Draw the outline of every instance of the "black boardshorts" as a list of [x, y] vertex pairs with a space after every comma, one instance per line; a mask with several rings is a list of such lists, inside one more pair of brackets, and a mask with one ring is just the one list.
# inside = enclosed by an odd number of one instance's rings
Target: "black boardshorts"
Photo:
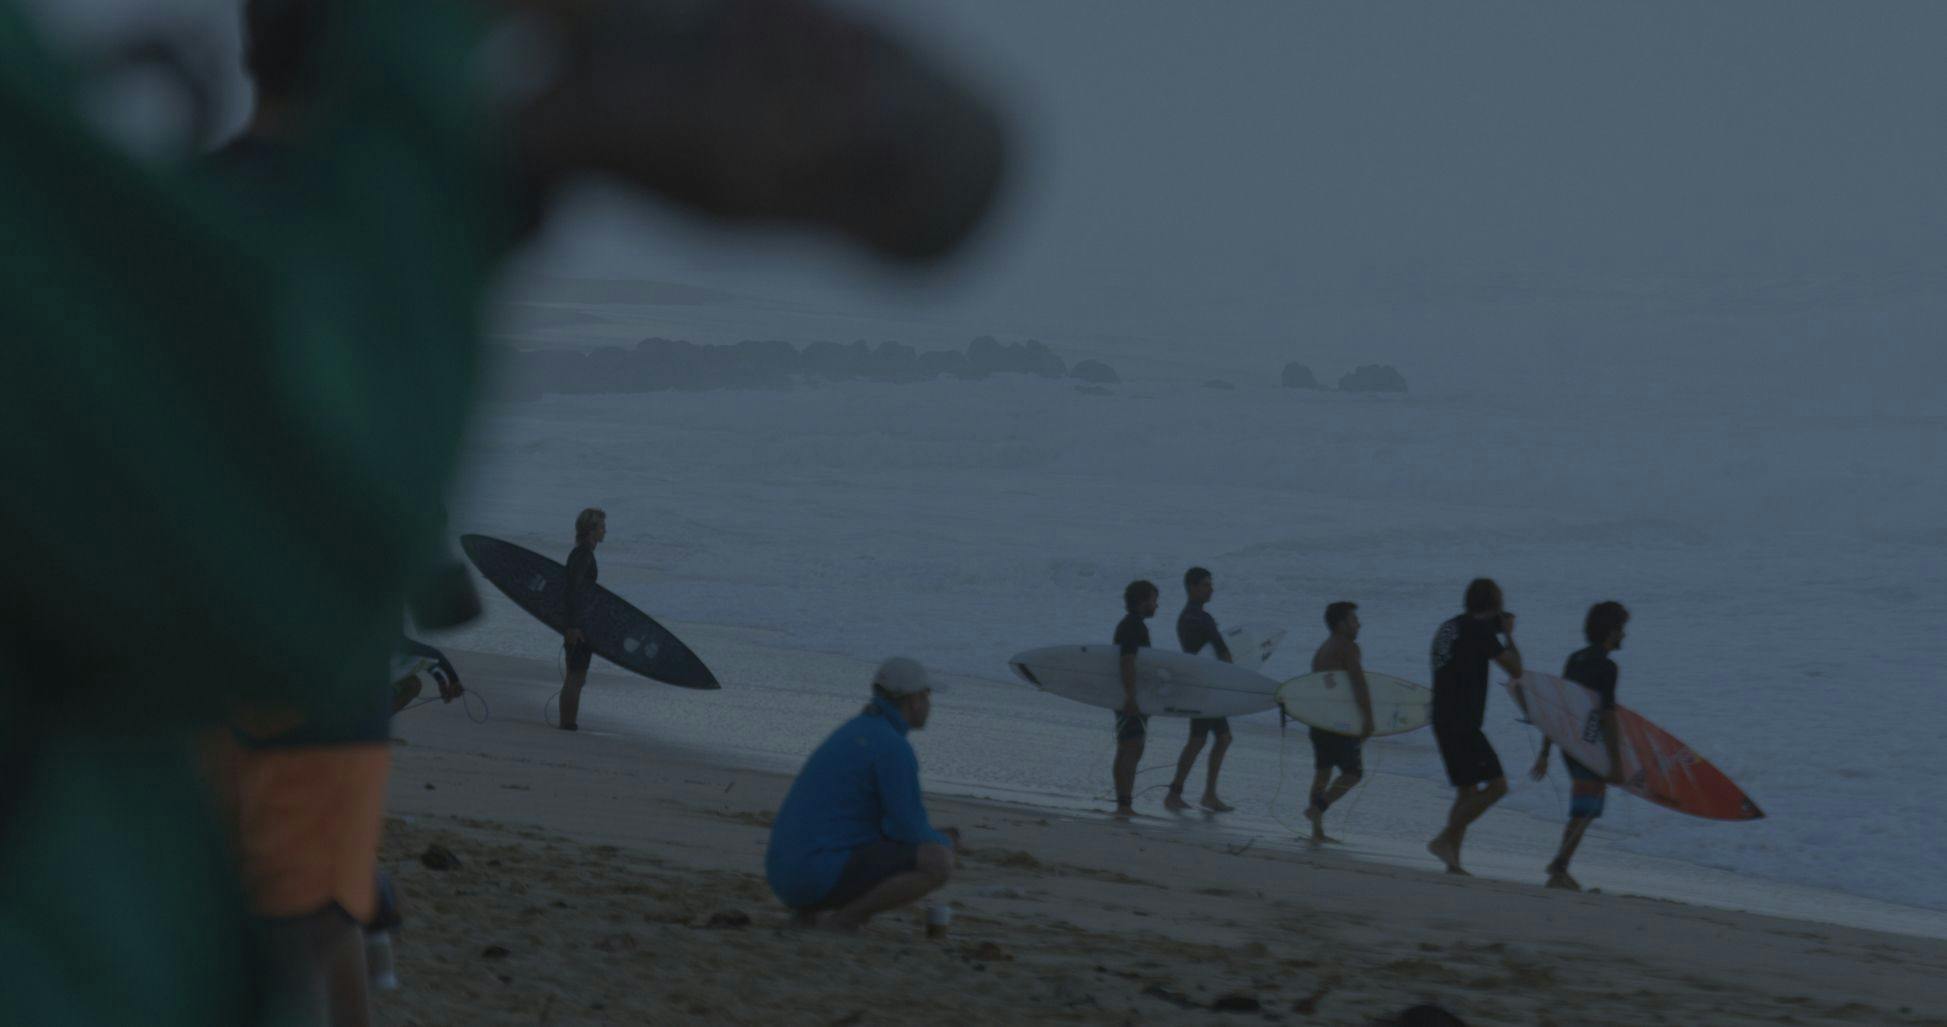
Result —
[[1436, 721], [1433, 726], [1437, 744], [1451, 784], [1458, 788], [1470, 788], [1505, 776], [1497, 754], [1481, 729], [1470, 724], [1446, 724]]
[[1308, 732], [1314, 755], [1314, 768], [1321, 771], [1335, 769], [1347, 774], [1362, 774], [1362, 740], [1356, 737], [1323, 730], [1313, 727]]
[[1231, 732], [1227, 717], [1213, 717], [1209, 718], [1191, 718], [1189, 731], [1191, 738], [1201, 738], [1209, 734], [1213, 733], [1219, 736], [1229, 736]]

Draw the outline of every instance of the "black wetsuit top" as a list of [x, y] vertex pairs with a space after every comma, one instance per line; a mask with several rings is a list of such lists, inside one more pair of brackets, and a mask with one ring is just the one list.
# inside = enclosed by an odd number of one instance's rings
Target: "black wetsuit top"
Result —
[[1436, 727], [1478, 730], [1483, 726], [1489, 683], [1488, 664], [1505, 650], [1495, 622], [1463, 614], [1443, 623], [1434, 637], [1431, 649], [1434, 699], [1433, 704], [1433, 721]]
[[573, 549], [566, 563], [567, 574], [564, 601], [564, 610], [567, 626], [580, 627], [581, 613], [586, 601], [586, 591], [598, 581], [598, 569], [593, 545], [580, 544]]
[[1192, 654], [1200, 652], [1206, 645], [1214, 646], [1220, 654], [1227, 654], [1227, 648], [1214, 617], [1206, 611], [1202, 603], [1188, 602], [1180, 613], [1177, 623], [1177, 634], [1183, 651]]

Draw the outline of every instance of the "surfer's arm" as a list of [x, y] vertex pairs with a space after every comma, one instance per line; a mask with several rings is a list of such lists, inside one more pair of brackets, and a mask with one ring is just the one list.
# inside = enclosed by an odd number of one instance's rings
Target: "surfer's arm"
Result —
[[565, 619], [564, 633], [570, 642], [581, 642], [581, 618], [583, 594], [587, 586], [592, 561], [584, 550], [578, 547], [570, 556], [567, 567], [566, 582], [563, 604]]
[[895, 749], [889, 748], [874, 760], [874, 770], [883, 807], [881, 830], [892, 840], [916, 844], [936, 844], [953, 848], [953, 839], [933, 828], [923, 805], [919, 783], [917, 760], [910, 748]]
[[1132, 652], [1124, 652], [1120, 658], [1120, 676], [1125, 698], [1124, 712], [1134, 713], [1139, 712], [1136, 697], [1136, 655]]
[[1214, 618], [1205, 612], [1204, 617], [1207, 634], [1217, 656], [1223, 662], [1230, 663], [1234, 662], [1233, 656]]
[[1523, 665], [1520, 653], [1518, 649], [1510, 638], [1500, 654], [1493, 658], [1511, 678], [1520, 678], [1523, 673]]
[[1548, 766], [1548, 759], [1552, 749], [1552, 743], [1544, 734], [1541, 748], [1530, 775], [1533, 780], [1539, 781], [1546, 777]]
[[1360, 648], [1354, 643], [1349, 647], [1345, 660], [1345, 666], [1351, 683], [1354, 699], [1363, 719], [1363, 729], [1359, 737], [1363, 738], [1370, 737], [1376, 728], [1372, 707], [1370, 691], [1363, 670]]
[[1601, 711], [1601, 722], [1605, 749], [1609, 760], [1610, 772], [1607, 778], [1609, 783], [1620, 784], [1623, 780], [1623, 763], [1619, 740], [1618, 718], [1614, 707], [1610, 706]]

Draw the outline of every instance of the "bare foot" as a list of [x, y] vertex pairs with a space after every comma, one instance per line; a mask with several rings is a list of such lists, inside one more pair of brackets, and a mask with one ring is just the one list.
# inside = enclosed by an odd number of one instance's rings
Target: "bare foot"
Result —
[[1315, 807], [1308, 807], [1303, 813], [1304, 818], [1311, 824], [1310, 844], [1317, 845], [1329, 841], [1322, 828], [1322, 821], [1323, 811]]
[[1167, 794], [1163, 802], [1166, 809], [1176, 812], [1180, 812], [1191, 808], [1189, 804], [1183, 799], [1180, 793], [1172, 792]]
[[1204, 796], [1200, 801], [1200, 805], [1207, 810], [1220, 813], [1233, 811], [1235, 808], [1224, 802], [1213, 794]]
[[1466, 874], [1461, 868], [1458, 848], [1444, 832], [1428, 843], [1426, 850], [1445, 864], [1449, 873]]
[[1451, 864], [1446, 867], [1445, 872], [1450, 875], [1459, 876], [1471, 877], [1471, 874], [1456, 864]]
[[1138, 815], [1132, 806], [1123, 805], [1119, 805], [1112, 815], [1114, 818], [1125, 820], [1134, 818]]
[[1583, 890], [1579, 883], [1572, 878], [1566, 871], [1558, 871], [1550, 874], [1545, 887], [1579, 892]]

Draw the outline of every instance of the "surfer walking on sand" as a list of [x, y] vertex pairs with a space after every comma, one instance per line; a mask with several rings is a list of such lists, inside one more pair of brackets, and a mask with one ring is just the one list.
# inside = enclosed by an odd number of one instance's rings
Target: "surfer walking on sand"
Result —
[[566, 562], [564, 651], [566, 655], [566, 668], [559, 704], [559, 727], [567, 731], [578, 731], [579, 700], [594, 653], [584, 634], [581, 619], [588, 590], [597, 583], [599, 573], [594, 550], [606, 536], [606, 515], [603, 510], [591, 507], [580, 511], [575, 522], [576, 544]]
[[906, 657], [886, 659], [873, 678], [871, 702], [830, 736], [810, 755], [776, 815], [766, 855], [766, 877], [777, 897], [795, 912], [797, 926], [819, 926], [819, 915], [829, 913], [821, 926], [847, 932], [861, 929], [874, 915], [913, 903], [947, 883], [953, 871], [960, 837], [955, 829], [934, 830], [923, 805], [917, 758], [906, 734], [927, 726], [931, 695], [938, 688], [920, 663]]
[[[1629, 613], [1619, 602], [1606, 601], [1593, 605], [1585, 617], [1585, 638], [1590, 644], [1569, 657], [1561, 677], [1593, 691], [1598, 696], [1597, 720], [1611, 772], [1604, 776], [1573, 758], [1564, 748], [1562, 759], [1571, 780], [1570, 812], [1559, 851], [1547, 867], [1547, 887], [1581, 891], [1580, 885], [1568, 873], [1568, 865], [1589, 825], [1603, 814], [1607, 784], [1622, 784], [1622, 765], [1615, 696], [1619, 671], [1609, 654], [1622, 648]], [[1538, 782], [1546, 776], [1552, 742], [1544, 735], [1540, 753], [1530, 774]]]
[[[1353, 602], [1341, 601], [1328, 604], [1323, 618], [1331, 634], [1315, 653], [1311, 667], [1312, 672], [1344, 671], [1363, 723], [1357, 737], [1311, 727], [1308, 734], [1314, 753], [1315, 772], [1305, 815], [1312, 828], [1310, 840], [1315, 845], [1333, 840], [1325, 835], [1322, 820], [1325, 811], [1363, 780], [1362, 745], [1375, 731], [1369, 687], [1363, 672], [1361, 651], [1356, 641], [1361, 625]], [[1336, 781], [1332, 780], [1335, 769], [1339, 773]]]
[[[1208, 736], [1214, 736], [1208, 760], [1206, 786], [1199, 805], [1213, 812], [1230, 812], [1233, 808], [1218, 797], [1217, 784], [1224, 758], [1232, 739], [1231, 730], [1226, 717], [1191, 718], [1188, 737], [1179, 759], [1176, 773], [1164, 801], [1165, 807], [1175, 812], [1191, 808], [1183, 797], [1183, 789]], [[1229, 664], [1233, 659], [1214, 618], [1204, 607], [1215, 594], [1211, 571], [1199, 566], [1186, 571], [1184, 579], [1187, 601], [1177, 620], [1178, 639], [1184, 653], [1197, 654], [1206, 646], [1211, 646], [1220, 660]]]
[[1126, 818], [1134, 816], [1133, 799], [1135, 777], [1145, 745], [1148, 716], [1142, 712], [1136, 694], [1137, 656], [1139, 649], [1150, 647], [1151, 639], [1145, 621], [1157, 612], [1160, 591], [1151, 581], [1135, 580], [1125, 588], [1125, 616], [1117, 625], [1113, 639], [1119, 653], [1119, 672], [1124, 695], [1123, 707], [1115, 713], [1116, 753], [1112, 768], [1116, 799], [1115, 817]]
[[1514, 640], [1515, 615], [1505, 611], [1503, 593], [1494, 581], [1480, 577], [1469, 584], [1464, 597], [1464, 613], [1441, 624], [1432, 641], [1433, 703], [1432, 727], [1446, 771], [1457, 792], [1446, 826], [1426, 847], [1447, 866], [1448, 873], [1465, 874], [1459, 861], [1466, 828], [1508, 792], [1508, 786], [1498, 756], [1483, 731], [1490, 663], [1498, 663], [1510, 676], [1520, 677], [1523, 664]]

